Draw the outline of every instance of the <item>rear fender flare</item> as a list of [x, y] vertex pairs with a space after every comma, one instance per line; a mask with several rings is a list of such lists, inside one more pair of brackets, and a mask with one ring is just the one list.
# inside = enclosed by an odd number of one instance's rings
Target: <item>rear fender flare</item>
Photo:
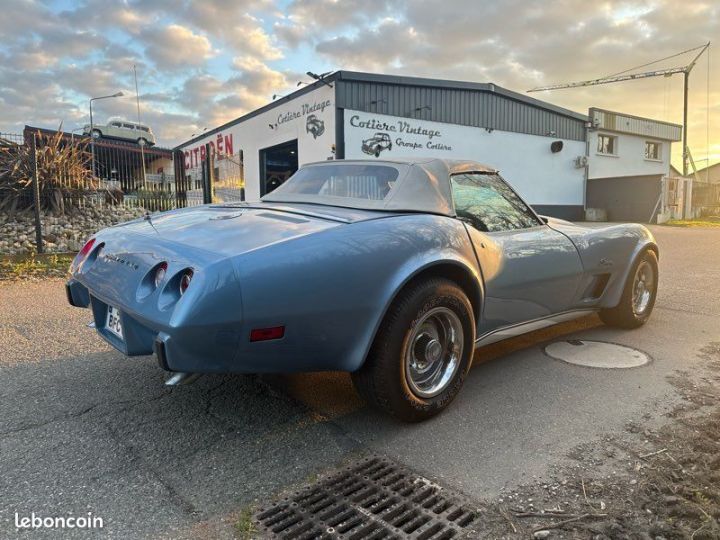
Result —
[[381, 325], [390, 307], [404, 288], [414, 280], [424, 275], [438, 277], [446, 276], [451, 280], [458, 282], [443, 271], [443, 267], [451, 267], [462, 273], [466, 278], [465, 283], [457, 283], [466, 293], [473, 307], [476, 327], [482, 312], [484, 293], [484, 286], [479, 268], [470, 262], [462, 259], [456, 252], [447, 252], [426, 254], [411, 259], [394, 274], [387, 287], [384, 297], [387, 299], [373, 325], [369, 340], [360, 358], [359, 364], [349, 370], [354, 371], [359, 369], [366, 360]]

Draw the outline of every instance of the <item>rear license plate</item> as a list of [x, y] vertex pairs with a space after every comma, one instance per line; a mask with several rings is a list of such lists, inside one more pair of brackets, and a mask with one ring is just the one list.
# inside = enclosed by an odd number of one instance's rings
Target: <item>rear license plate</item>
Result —
[[123, 335], [122, 328], [120, 320], [120, 312], [118, 309], [111, 306], [108, 306], [106, 322], [106, 329], [119, 338], [123, 340]]

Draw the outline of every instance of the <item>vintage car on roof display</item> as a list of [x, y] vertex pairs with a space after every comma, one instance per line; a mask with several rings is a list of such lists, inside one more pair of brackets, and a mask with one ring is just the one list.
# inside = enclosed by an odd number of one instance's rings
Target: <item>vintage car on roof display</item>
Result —
[[141, 145], [152, 146], [156, 143], [155, 137], [151, 128], [147, 125], [118, 118], [110, 118], [107, 124], [103, 125], [96, 124], [92, 125], [88, 124], [84, 126], [83, 133], [97, 139], [102, 138], [124, 140], [136, 142]]
[[597, 311], [605, 323], [622, 328], [637, 328], [648, 320], [654, 305], [658, 281], [658, 248], [649, 230], [637, 223], [590, 229], [536, 214], [492, 168], [473, 162], [429, 159], [409, 161], [330, 161], [302, 166], [289, 180], [258, 202], [214, 204], [172, 211], [104, 229], [89, 240], [73, 262], [66, 293], [72, 306], [90, 307], [98, 335], [128, 356], [154, 354], [174, 382], [198, 373], [280, 373], [329, 370], [350, 371], [357, 390], [370, 403], [405, 421], [419, 421], [438, 413], [454, 399], [466, 378], [476, 347]]

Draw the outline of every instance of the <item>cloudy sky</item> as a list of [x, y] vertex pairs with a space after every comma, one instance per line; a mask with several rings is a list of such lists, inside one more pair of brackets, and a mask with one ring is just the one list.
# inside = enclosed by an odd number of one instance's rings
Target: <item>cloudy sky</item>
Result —
[[[199, 2], [177, 0], [3, 0], [0, 26], [0, 132], [20, 132], [25, 124], [72, 129], [88, 122], [88, 98], [123, 91], [127, 97], [96, 102], [98, 123], [113, 115], [135, 118], [133, 64], [138, 69], [143, 119], [152, 126], [162, 145], [172, 145], [269, 102], [274, 94], [284, 94], [308, 79], [303, 73], [347, 69], [495, 83], [518, 92], [546, 83], [575, 81], [607, 75], [703, 44], [720, 36], [720, 2], [689, 0], [624, 1], [434, 0], [206, 0]], [[682, 75], [619, 84], [550, 92], [534, 96], [580, 112], [595, 106], [681, 123]], [[691, 77], [690, 145], [697, 162], [706, 159], [707, 59], [702, 58]], [[710, 86], [710, 161], [720, 161], [720, 48], [712, 51]], [[663, 68], [686, 63], [690, 54], [656, 65]]]

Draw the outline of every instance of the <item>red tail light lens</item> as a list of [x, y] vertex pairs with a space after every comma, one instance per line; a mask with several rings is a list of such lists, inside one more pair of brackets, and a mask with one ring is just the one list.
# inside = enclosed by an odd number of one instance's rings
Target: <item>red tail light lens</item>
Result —
[[78, 257], [82, 260], [87, 257], [95, 243], [95, 240], [96, 239], [92, 238], [85, 244], [78, 254]]
[[157, 267], [155, 271], [154, 280], [154, 285], [156, 289], [162, 284], [165, 279], [167, 271], [168, 265], [166, 262], [161, 262]]
[[184, 271], [180, 279], [179, 286], [179, 290], [181, 297], [185, 293], [189, 286], [191, 282], [193, 275], [193, 271], [189, 269]]
[[284, 326], [279, 326], [277, 327], [272, 327], [268, 328], [256, 329], [251, 330], [250, 337], [251, 342], [271, 340], [280, 339], [284, 336]]
[[77, 255], [74, 260], [71, 266], [71, 272], [79, 268], [85, 260], [92, 249], [95, 243], [95, 238], [91, 238], [82, 248]]

